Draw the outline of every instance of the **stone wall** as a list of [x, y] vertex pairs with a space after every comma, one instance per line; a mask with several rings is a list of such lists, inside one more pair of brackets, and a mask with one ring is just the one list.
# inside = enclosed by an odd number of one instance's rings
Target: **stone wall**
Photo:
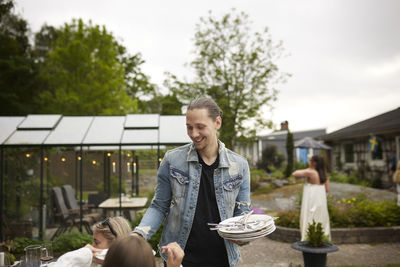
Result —
[[[371, 227], [349, 228], [335, 228], [331, 230], [332, 242], [335, 244], [365, 243], [372, 243], [395, 242], [400, 242], [400, 226], [395, 226], [391, 227]], [[300, 233], [299, 229], [276, 226], [276, 230], [270, 235], [268, 237], [274, 240], [277, 240], [285, 242], [295, 242], [300, 240]]]

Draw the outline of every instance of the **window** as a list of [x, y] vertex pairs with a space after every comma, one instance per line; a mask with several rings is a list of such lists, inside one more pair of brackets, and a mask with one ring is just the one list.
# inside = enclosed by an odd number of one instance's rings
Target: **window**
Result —
[[374, 151], [371, 151], [371, 156], [372, 160], [381, 160], [383, 159], [383, 155], [381, 142], [378, 142]]
[[346, 144], [344, 145], [345, 161], [347, 163], [353, 163], [354, 161], [354, 157], [353, 144]]

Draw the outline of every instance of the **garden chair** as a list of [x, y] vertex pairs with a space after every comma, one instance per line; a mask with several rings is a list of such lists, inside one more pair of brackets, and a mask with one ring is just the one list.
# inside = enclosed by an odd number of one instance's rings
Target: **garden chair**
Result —
[[[53, 187], [52, 192], [56, 207], [57, 211], [55, 214], [56, 216], [61, 218], [61, 224], [53, 235], [51, 239], [52, 240], [61, 234], [68, 230], [70, 231], [74, 226], [79, 227], [80, 225], [80, 217], [79, 210], [74, 210], [68, 209], [65, 204], [63, 195], [60, 187]], [[83, 216], [82, 220], [82, 224], [85, 228], [88, 233], [92, 235], [91, 225], [95, 221], [91, 217]]]
[[[71, 185], [63, 185], [62, 187], [62, 191], [67, 208], [71, 210], [80, 210], [80, 206], [75, 196], [75, 191], [72, 187]], [[89, 213], [88, 205], [84, 205], [83, 208], [83, 214], [87, 217], [91, 217], [95, 223], [102, 220], [103, 216], [101, 213]]]

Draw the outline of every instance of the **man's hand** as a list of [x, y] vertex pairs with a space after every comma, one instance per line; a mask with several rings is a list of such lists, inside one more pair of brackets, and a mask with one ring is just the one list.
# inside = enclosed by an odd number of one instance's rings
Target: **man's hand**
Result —
[[181, 266], [182, 261], [184, 256], [184, 252], [178, 243], [174, 242], [173, 243], [169, 243], [167, 246], [163, 246], [162, 249], [162, 253], [166, 253], [168, 254], [167, 267], [177, 267]]
[[238, 240], [230, 240], [230, 242], [234, 243], [240, 246], [246, 245], [250, 242], [245, 242]]

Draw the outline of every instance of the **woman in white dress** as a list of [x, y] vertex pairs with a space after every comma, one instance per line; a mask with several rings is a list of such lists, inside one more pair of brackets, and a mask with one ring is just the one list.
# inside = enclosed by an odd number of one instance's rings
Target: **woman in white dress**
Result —
[[329, 179], [327, 174], [323, 157], [315, 154], [309, 161], [309, 168], [295, 171], [292, 175], [296, 178], [305, 178], [307, 179], [304, 185], [303, 190], [300, 218], [300, 223], [301, 241], [306, 240], [308, 225], [312, 223], [314, 220], [321, 223], [325, 234], [330, 240], [330, 224], [328, 211], [326, 194], [329, 190]]

